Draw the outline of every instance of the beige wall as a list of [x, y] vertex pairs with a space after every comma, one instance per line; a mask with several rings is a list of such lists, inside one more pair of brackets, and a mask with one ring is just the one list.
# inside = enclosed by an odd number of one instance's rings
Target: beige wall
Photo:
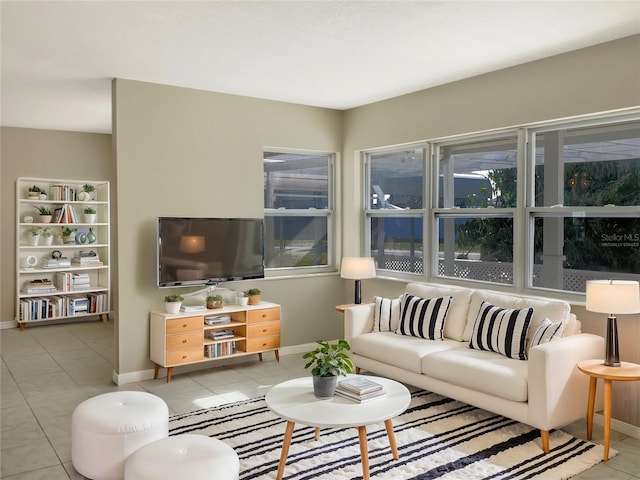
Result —
[[13, 321], [15, 317], [15, 184], [18, 177], [54, 178], [88, 180], [114, 180], [115, 174], [112, 152], [111, 135], [103, 134], [68, 132], [2, 127], [1, 132], [0, 169], [1, 194], [0, 225], [2, 229], [0, 264], [0, 321], [5, 322]]
[[[158, 216], [198, 216], [263, 217], [263, 147], [270, 146], [336, 152], [341, 151], [342, 113], [332, 110], [117, 79], [114, 83], [114, 134], [117, 164], [118, 234], [119, 280], [116, 286], [118, 299], [119, 357], [118, 373], [123, 374], [151, 368], [148, 339], [148, 312], [152, 309], [163, 309], [162, 298], [168, 291], [155, 288], [156, 221]], [[238, 289], [255, 285], [262, 289], [264, 299], [282, 304], [282, 346], [288, 346], [341, 336], [342, 327], [333, 306], [343, 302], [342, 282], [334, 275], [290, 280], [285, 279], [244, 282]]]

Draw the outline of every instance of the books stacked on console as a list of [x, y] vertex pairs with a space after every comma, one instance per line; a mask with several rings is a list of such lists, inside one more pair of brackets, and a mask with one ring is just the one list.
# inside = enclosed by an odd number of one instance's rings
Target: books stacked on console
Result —
[[365, 377], [359, 376], [355, 376], [339, 382], [336, 387], [335, 393], [341, 396], [360, 403], [364, 403], [375, 399], [382, 398], [386, 393], [382, 385]]

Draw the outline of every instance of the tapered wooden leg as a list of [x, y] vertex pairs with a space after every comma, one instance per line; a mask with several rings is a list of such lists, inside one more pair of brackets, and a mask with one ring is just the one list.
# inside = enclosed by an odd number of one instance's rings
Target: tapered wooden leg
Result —
[[589, 392], [588, 400], [587, 417], [587, 439], [590, 440], [592, 439], [593, 424], [593, 420], [595, 405], [595, 400], [597, 384], [597, 377], [590, 377]]
[[360, 448], [362, 466], [363, 476], [363, 480], [370, 480], [369, 471], [369, 466], [368, 449], [366, 427], [364, 426], [359, 426], [358, 429]]
[[283, 476], [289, 448], [291, 443], [293, 430], [294, 430], [295, 422], [288, 421], [286, 426], [284, 439], [278, 469], [276, 480], [282, 480]]
[[549, 431], [547, 430], [540, 430], [541, 436], [541, 440], [543, 452], [546, 454], [548, 454], [550, 450], [549, 441]]
[[154, 380], [158, 378], [159, 370], [160, 366], [157, 364], [155, 364], [154, 367], [154, 376], [153, 378]]
[[262, 353], [258, 353], [260, 363], [261, 361], [262, 363], [263, 359]]
[[399, 459], [393, 426], [392, 421], [389, 419], [384, 422], [392, 454], [395, 461]]
[[604, 379], [604, 427], [604, 461], [607, 461], [609, 456], [610, 438], [610, 433], [611, 413], [612, 405], [611, 401], [612, 393], [612, 380], [608, 379]]
[[26, 327], [25, 323], [20, 323], [19, 325], [20, 331], [24, 331]]
[[275, 357], [278, 363], [279, 361], [279, 350], [277, 349], [273, 352], [275, 352]]
[[173, 367], [169, 367], [168, 366], [167, 371], [166, 383], [169, 383], [171, 380], [173, 369]]
[[358, 374], [360, 374], [360, 367], [356, 367], [355, 369], [355, 373]]
[[319, 440], [320, 434], [320, 427], [316, 427], [315, 430], [314, 438], [316, 441]]

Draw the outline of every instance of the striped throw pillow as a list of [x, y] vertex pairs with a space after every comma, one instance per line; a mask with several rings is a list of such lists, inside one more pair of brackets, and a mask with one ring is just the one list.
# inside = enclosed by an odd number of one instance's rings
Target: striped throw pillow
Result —
[[443, 297], [427, 299], [408, 294], [404, 294], [402, 304], [399, 327], [395, 332], [402, 335], [420, 337], [432, 340], [443, 340], [443, 331], [447, 313], [453, 297]]
[[401, 301], [401, 297], [395, 298], [386, 298], [374, 296], [374, 321], [373, 332], [392, 332], [396, 330], [398, 326], [400, 318]]
[[531, 338], [529, 350], [538, 345], [543, 344], [562, 337], [564, 329], [564, 324], [560, 321], [555, 323], [546, 317], [536, 330]]
[[483, 301], [475, 321], [469, 348], [496, 352], [513, 359], [526, 360], [526, 339], [528, 330], [533, 314], [533, 308], [515, 309], [505, 309], [495, 306]]

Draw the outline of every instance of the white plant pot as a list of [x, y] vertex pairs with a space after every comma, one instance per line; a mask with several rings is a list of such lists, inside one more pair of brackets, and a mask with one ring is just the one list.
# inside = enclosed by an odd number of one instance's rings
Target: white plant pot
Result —
[[175, 314], [179, 313], [181, 306], [182, 302], [165, 302], [165, 306], [167, 313]]
[[240, 305], [244, 306], [248, 305], [249, 298], [247, 297], [237, 297], [237, 303]]
[[42, 239], [42, 245], [48, 246], [52, 245], [53, 240], [53, 236], [50, 236], [46, 237], [41, 237]]
[[96, 222], [96, 215], [98, 214], [84, 214], [85, 223], [92, 224]]
[[29, 235], [29, 244], [32, 246], [36, 246], [39, 244], [40, 236], [41, 235]]

